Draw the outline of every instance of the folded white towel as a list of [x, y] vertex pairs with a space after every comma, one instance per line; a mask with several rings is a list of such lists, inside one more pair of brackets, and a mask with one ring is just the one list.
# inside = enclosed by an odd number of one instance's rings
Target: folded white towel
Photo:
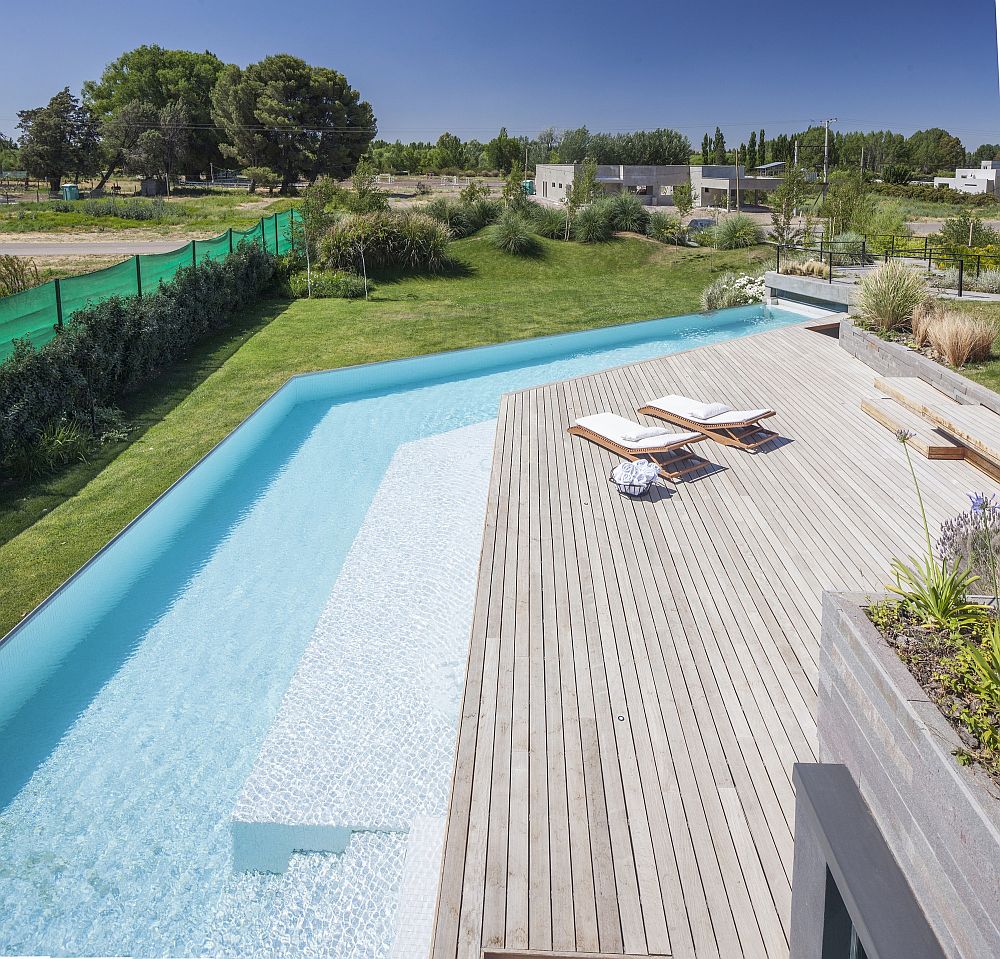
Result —
[[612, 479], [620, 486], [635, 486], [644, 487], [649, 485], [659, 474], [659, 468], [653, 463], [647, 460], [627, 461], [616, 466], [612, 472]]
[[629, 432], [623, 433], [622, 438], [627, 442], [632, 443], [636, 443], [662, 435], [671, 434], [671, 430], [661, 427], [653, 426], [647, 427], [637, 427]]

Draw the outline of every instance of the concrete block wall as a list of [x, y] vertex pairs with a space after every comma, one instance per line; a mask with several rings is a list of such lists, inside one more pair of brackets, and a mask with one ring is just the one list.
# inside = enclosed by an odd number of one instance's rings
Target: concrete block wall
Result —
[[848, 318], [841, 320], [839, 342], [844, 349], [883, 376], [917, 377], [929, 383], [946, 395], [960, 403], [982, 405], [1000, 414], [1000, 395], [987, 388], [909, 348], [902, 344], [886, 341], [874, 334], [856, 327]]
[[860, 606], [870, 600], [864, 596], [827, 593], [824, 597], [818, 711], [820, 761], [847, 766], [946, 955], [960, 959], [995, 959], [1000, 952], [1000, 790], [982, 771], [958, 765], [953, 753], [961, 744], [957, 735], [885, 642], [877, 635]]

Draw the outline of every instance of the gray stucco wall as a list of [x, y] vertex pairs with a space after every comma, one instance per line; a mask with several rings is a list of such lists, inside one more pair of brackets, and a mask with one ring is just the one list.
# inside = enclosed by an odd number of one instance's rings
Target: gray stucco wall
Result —
[[982, 405], [1000, 414], [1000, 395], [985, 387], [901, 344], [884, 340], [874, 334], [857, 327], [847, 318], [841, 321], [839, 343], [843, 348], [877, 372], [886, 376], [902, 376], [917, 377], [929, 383], [946, 395], [961, 403]]
[[957, 959], [996, 959], [1000, 950], [1000, 789], [978, 769], [960, 766], [952, 753], [962, 745], [955, 732], [870, 623], [860, 607], [869, 597], [828, 593], [824, 595], [818, 709], [820, 761], [846, 765], [946, 954]]

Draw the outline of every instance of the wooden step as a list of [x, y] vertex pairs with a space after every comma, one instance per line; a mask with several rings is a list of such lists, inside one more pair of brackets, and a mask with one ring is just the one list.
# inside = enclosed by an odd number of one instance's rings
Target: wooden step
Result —
[[970, 404], [959, 404], [922, 380], [910, 377], [882, 377], [875, 380], [875, 387], [930, 424], [994, 464], [1000, 464], [1000, 416], [983, 406]]
[[903, 429], [912, 434], [907, 444], [928, 459], [938, 459], [959, 460], [965, 458], [966, 448], [937, 429], [915, 413], [890, 398], [865, 399], [861, 403], [861, 409], [878, 422], [894, 433]]

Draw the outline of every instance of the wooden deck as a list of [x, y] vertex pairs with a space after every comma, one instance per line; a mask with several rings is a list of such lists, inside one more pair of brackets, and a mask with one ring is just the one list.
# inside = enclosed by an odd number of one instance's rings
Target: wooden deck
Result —
[[[816, 759], [814, 711], [821, 590], [878, 588], [885, 582], [890, 558], [919, 550], [922, 534], [904, 454], [892, 434], [861, 411], [860, 400], [877, 396], [873, 372], [824, 336], [796, 326], [511, 395], [501, 405], [436, 923], [433, 959], [543, 953], [776, 959], [787, 955], [794, 806], [791, 765]], [[755, 455], [707, 443], [698, 448], [721, 469], [637, 502], [619, 496], [606, 480], [616, 457], [565, 432], [576, 417], [603, 410], [625, 414], [667, 392], [724, 400], [740, 408], [770, 405], [780, 412], [770, 423], [786, 438]], [[932, 524], [965, 508], [968, 490], [1000, 488], [962, 461], [926, 461], [914, 455]]]

